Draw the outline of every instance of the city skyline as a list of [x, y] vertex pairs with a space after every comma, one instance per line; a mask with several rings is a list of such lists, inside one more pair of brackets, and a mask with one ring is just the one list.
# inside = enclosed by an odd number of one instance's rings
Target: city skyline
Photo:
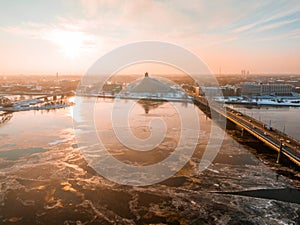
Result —
[[[82, 1], [53, 1], [49, 2], [35, 1], [18, 2], [14, 1], [1, 1], [0, 28], [1, 46], [0, 58], [1, 74], [7, 75], [14, 74], [68, 74], [82, 75], [100, 57], [106, 53], [122, 45], [134, 42], [148, 40], [156, 40], [170, 42], [181, 46], [193, 52], [206, 63], [213, 73], [217, 74], [222, 73], [226, 74], [231, 73], [240, 74], [242, 69], [254, 74], [260, 73], [285, 74], [300, 74], [300, 69], [299, 65], [300, 51], [299, 41], [300, 37], [300, 4], [296, 1], [257, 1], [245, 2], [234, 0], [229, 0], [221, 3], [216, 1], [191, 1], [187, 4], [181, 1], [150, 1], [128, 2], [122, 3], [118, 1]], [[154, 67], [156, 73], [166, 73], [165, 67]], [[144, 68], [137, 67], [131, 71], [137, 73]]]

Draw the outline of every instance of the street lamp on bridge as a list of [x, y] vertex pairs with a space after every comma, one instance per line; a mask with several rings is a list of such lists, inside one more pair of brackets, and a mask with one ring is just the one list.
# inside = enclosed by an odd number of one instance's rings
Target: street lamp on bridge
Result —
[[280, 145], [279, 149], [276, 163], [279, 163], [280, 162], [280, 158], [283, 145], [283, 143], [284, 139], [282, 138], [280, 138]]

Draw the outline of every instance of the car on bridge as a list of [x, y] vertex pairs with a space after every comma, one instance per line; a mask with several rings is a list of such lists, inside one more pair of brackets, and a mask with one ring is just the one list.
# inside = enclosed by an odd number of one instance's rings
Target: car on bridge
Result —
[[264, 124], [263, 127], [268, 130], [271, 131], [273, 131], [273, 128], [271, 126], [267, 125]]

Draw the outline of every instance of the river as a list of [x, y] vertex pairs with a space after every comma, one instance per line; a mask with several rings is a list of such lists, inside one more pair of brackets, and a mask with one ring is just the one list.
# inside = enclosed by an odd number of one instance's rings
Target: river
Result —
[[[286, 196], [292, 196], [287, 188], [300, 187], [299, 181], [278, 174], [273, 167], [262, 162], [252, 153], [251, 147], [237, 143], [238, 136], [233, 129], [226, 132], [216, 157], [207, 170], [199, 171], [199, 165], [210, 139], [218, 138], [210, 136], [212, 121], [201, 111], [192, 105], [142, 101], [135, 103], [130, 113], [129, 122], [133, 134], [142, 139], [148, 138], [155, 129], [160, 135], [160, 124], [150, 123], [153, 119], [161, 118], [166, 126], [165, 137], [153, 152], [132, 152], [122, 145], [120, 139], [115, 138], [112, 128], [110, 111], [114, 103], [114, 99], [97, 99], [95, 105], [95, 126], [99, 136], [115, 159], [134, 165], [151, 165], [172, 155], [181, 134], [179, 127], [181, 118], [176, 107], [196, 111], [199, 121], [191, 120], [191, 123], [198, 123], [200, 128], [195, 151], [191, 158], [186, 159], [186, 164], [168, 179], [163, 179], [157, 183], [145, 186], [133, 186], [116, 183], [96, 172], [98, 169], [87, 163], [87, 158], [75, 137], [73, 122], [75, 107], [46, 111], [30, 111], [13, 113], [0, 127], [0, 221], [4, 224], [163, 224], [296, 224], [299, 219], [300, 204]], [[86, 131], [84, 124], [76, 124], [75, 131], [84, 135]], [[92, 102], [96, 99], [80, 98], [76, 101]], [[184, 147], [193, 146], [188, 136]], [[133, 100], [124, 100], [121, 104], [128, 104]], [[253, 192], [246, 194], [240, 192], [249, 190]], [[112, 166], [110, 171], [119, 171]], [[267, 192], [267, 198], [260, 190]], [[265, 148], [262, 144], [259, 148]]]

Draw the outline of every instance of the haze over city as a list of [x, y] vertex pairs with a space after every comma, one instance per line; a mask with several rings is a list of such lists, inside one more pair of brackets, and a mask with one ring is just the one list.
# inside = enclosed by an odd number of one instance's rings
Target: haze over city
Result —
[[[115, 48], [128, 43], [145, 40], [157, 40], [170, 42], [180, 45], [194, 53], [204, 61], [214, 73], [231, 73], [238, 74], [244, 69], [254, 74], [262, 73], [277, 74], [299, 74], [300, 47], [299, 43], [300, 35], [300, 6], [298, 0], [282, 1], [241, 1], [237, 0], [217, 1], [192, 0], [187, 2], [181, 1], [108, 1], [104, 0], [52, 1], [0, 1], [0, 35], [1, 39], [0, 48], [0, 73], [4, 75], [17, 74], [54, 74], [58, 73], [82, 75], [96, 59]], [[167, 73], [170, 71], [158, 68], [156, 72]], [[141, 71], [131, 71], [137, 73]]]

